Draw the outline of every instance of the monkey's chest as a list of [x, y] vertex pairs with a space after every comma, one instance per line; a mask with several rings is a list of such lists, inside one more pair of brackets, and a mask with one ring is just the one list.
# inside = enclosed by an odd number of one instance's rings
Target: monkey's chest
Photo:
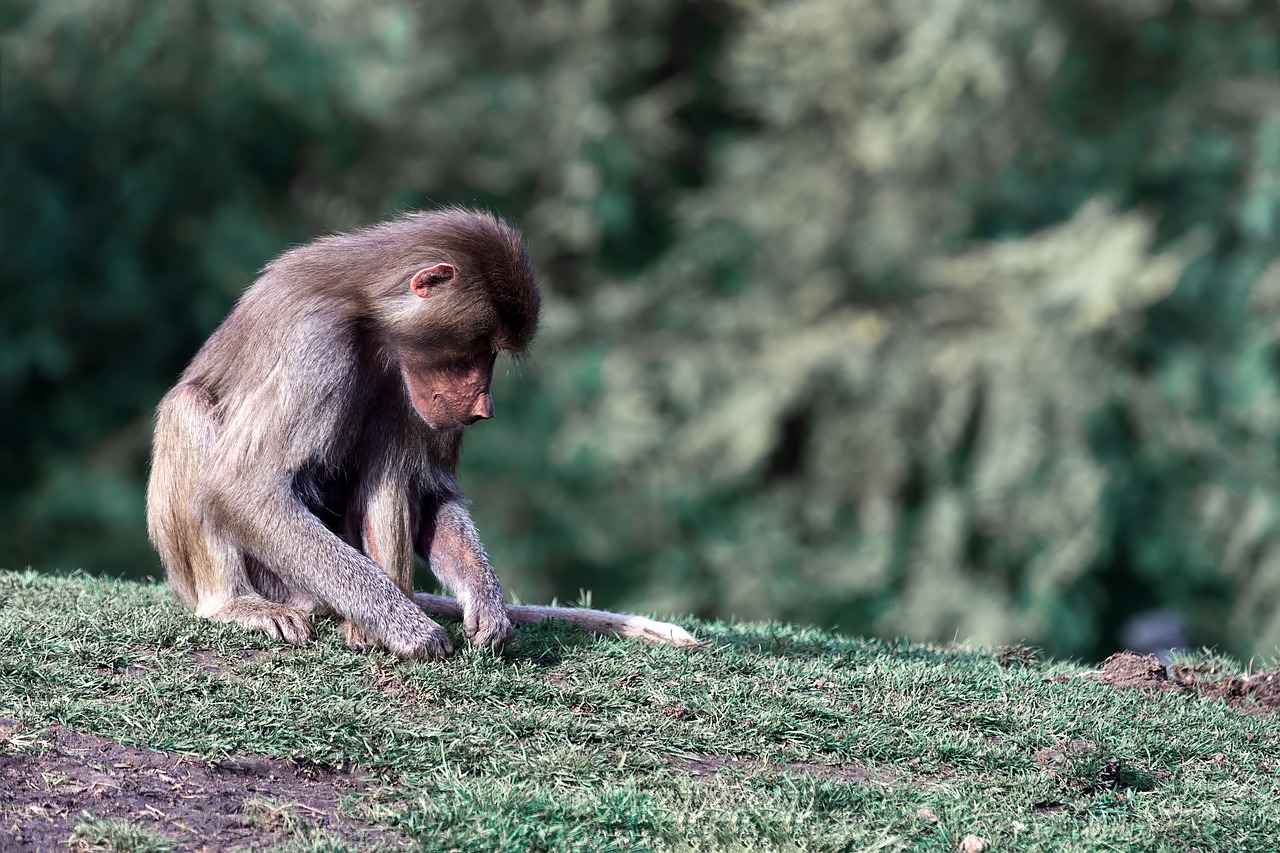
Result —
[[390, 498], [414, 506], [436, 494], [446, 494], [454, 489], [452, 476], [440, 465], [433, 448], [425, 442], [376, 441], [376, 435], [359, 437], [337, 460], [318, 460], [304, 467], [295, 479], [295, 492], [308, 508], [329, 527], [336, 530], [343, 524], [343, 520], [359, 514], [375, 497]]

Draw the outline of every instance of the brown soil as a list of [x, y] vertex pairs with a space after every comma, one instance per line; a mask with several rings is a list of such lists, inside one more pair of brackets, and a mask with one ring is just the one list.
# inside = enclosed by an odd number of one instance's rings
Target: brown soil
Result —
[[[383, 833], [373, 832], [338, 811], [339, 796], [363, 788], [361, 777], [349, 770], [336, 771], [258, 756], [239, 756], [211, 766], [189, 757], [125, 746], [97, 736], [77, 733], [56, 725], [39, 736], [49, 747], [40, 754], [14, 753], [0, 754], [0, 849], [7, 853], [66, 850], [77, 824], [86, 820], [86, 810], [99, 818], [130, 823], [175, 840], [183, 850], [232, 850], [269, 846], [288, 840], [290, 829], [318, 830], [350, 840], [362, 839], [368, 847], [394, 838]], [[0, 718], [0, 744], [13, 739], [23, 728], [16, 720]], [[250, 799], [270, 801], [247, 811], [243, 804]]]
[[1273, 712], [1280, 712], [1280, 672], [1261, 672], [1249, 677], [1236, 677], [1216, 678], [1187, 665], [1175, 665], [1170, 672], [1170, 679], [1181, 688], [1193, 689], [1206, 696], [1225, 700], [1228, 704]]
[[1112, 655], [1104, 661], [1099, 680], [1116, 687], [1127, 689], [1152, 689], [1172, 691], [1177, 688], [1169, 682], [1166, 667], [1153, 655], [1141, 655], [1131, 652], [1121, 652]]
[[1140, 689], [1173, 692], [1192, 691], [1206, 697], [1221, 699], [1229, 705], [1256, 713], [1280, 713], [1280, 672], [1262, 672], [1248, 677], [1222, 676], [1205, 668], [1181, 664], [1167, 668], [1153, 655], [1139, 655], [1132, 652], [1121, 652], [1111, 656], [1104, 661], [1098, 680], [1122, 689]]
[[255, 660], [264, 656], [265, 652], [254, 650], [243, 650], [234, 660], [230, 660], [211, 651], [198, 651], [189, 656], [206, 672], [212, 674], [224, 674], [233, 671], [239, 664]]
[[1123, 764], [1114, 757], [1105, 754], [1099, 746], [1087, 740], [1061, 740], [1053, 746], [1041, 750], [1036, 757], [1037, 764], [1045, 771], [1056, 778], [1066, 787], [1084, 791], [1092, 791], [1124, 787]]

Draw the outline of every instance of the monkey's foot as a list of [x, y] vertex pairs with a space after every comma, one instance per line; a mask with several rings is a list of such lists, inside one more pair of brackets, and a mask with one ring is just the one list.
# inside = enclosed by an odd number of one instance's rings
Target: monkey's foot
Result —
[[454, 650], [446, 630], [427, 618], [424, 626], [415, 625], [406, 632], [404, 638], [387, 642], [380, 640], [370, 631], [349, 620], [343, 620], [339, 632], [350, 649], [358, 652], [389, 651], [405, 659], [436, 660], [448, 657]]
[[385, 647], [357, 624], [349, 620], [345, 620], [340, 625], [339, 632], [346, 644], [351, 650], [363, 653], [381, 649]]
[[233, 622], [248, 630], [259, 632], [292, 645], [304, 645], [312, 642], [314, 635], [308, 612], [304, 609], [271, 602], [261, 597], [245, 595], [234, 598], [207, 617], [216, 621]]
[[502, 600], [492, 601], [468, 602], [464, 607], [462, 624], [465, 635], [469, 644], [474, 647], [488, 647], [498, 650], [505, 648], [514, 637], [514, 629]]

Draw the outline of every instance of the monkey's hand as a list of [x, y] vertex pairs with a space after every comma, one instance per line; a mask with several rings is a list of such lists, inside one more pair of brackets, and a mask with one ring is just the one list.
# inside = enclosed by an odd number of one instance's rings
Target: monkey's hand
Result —
[[370, 632], [350, 620], [344, 620], [340, 628], [340, 632], [348, 647], [361, 653], [377, 650], [387, 650], [404, 659], [427, 660], [443, 659], [453, 654], [453, 646], [446, 630], [430, 619], [424, 619], [425, 625], [415, 625], [395, 631], [396, 637], [381, 642]]
[[462, 624], [468, 643], [475, 647], [488, 647], [498, 650], [505, 648], [514, 637], [514, 630], [501, 598], [496, 601], [485, 599], [479, 599], [468, 601], [464, 604]]
[[425, 660], [441, 660], [451, 655], [454, 650], [448, 634], [441, 626], [428, 618], [424, 617], [423, 624], [415, 624], [408, 631], [398, 632], [387, 639], [387, 645], [390, 651], [404, 659]]

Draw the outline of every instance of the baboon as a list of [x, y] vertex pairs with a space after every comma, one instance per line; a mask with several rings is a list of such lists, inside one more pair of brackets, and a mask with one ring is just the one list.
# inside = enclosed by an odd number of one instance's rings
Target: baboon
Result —
[[[520, 232], [489, 213], [453, 208], [411, 214], [351, 233], [325, 237], [286, 252], [268, 264], [159, 404], [147, 498], [148, 531], [176, 597], [199, 617], [232, 622], [295, 645], [312, 640], [311, 614], [335, 613], [347, 643], [355, 649], [384, 648], [406, 659], [436, 659], [453, 652], [448, 634], [423, 611], [461, 622], [469, 644], [499, 648], [511, 641], [514, 625], [554, 618], [601, 633], [688, 646], [697, 640], [676, 625], [589, 609], [505, 605], [501, 587], [475, 529], [455, 477], [465, 427], [495, 414], [489, 387], [497, 355], [524, 353], [535, 334], [541, 296]], [[452, 598], [413, 592], [414, 553], [425, 558]]]

